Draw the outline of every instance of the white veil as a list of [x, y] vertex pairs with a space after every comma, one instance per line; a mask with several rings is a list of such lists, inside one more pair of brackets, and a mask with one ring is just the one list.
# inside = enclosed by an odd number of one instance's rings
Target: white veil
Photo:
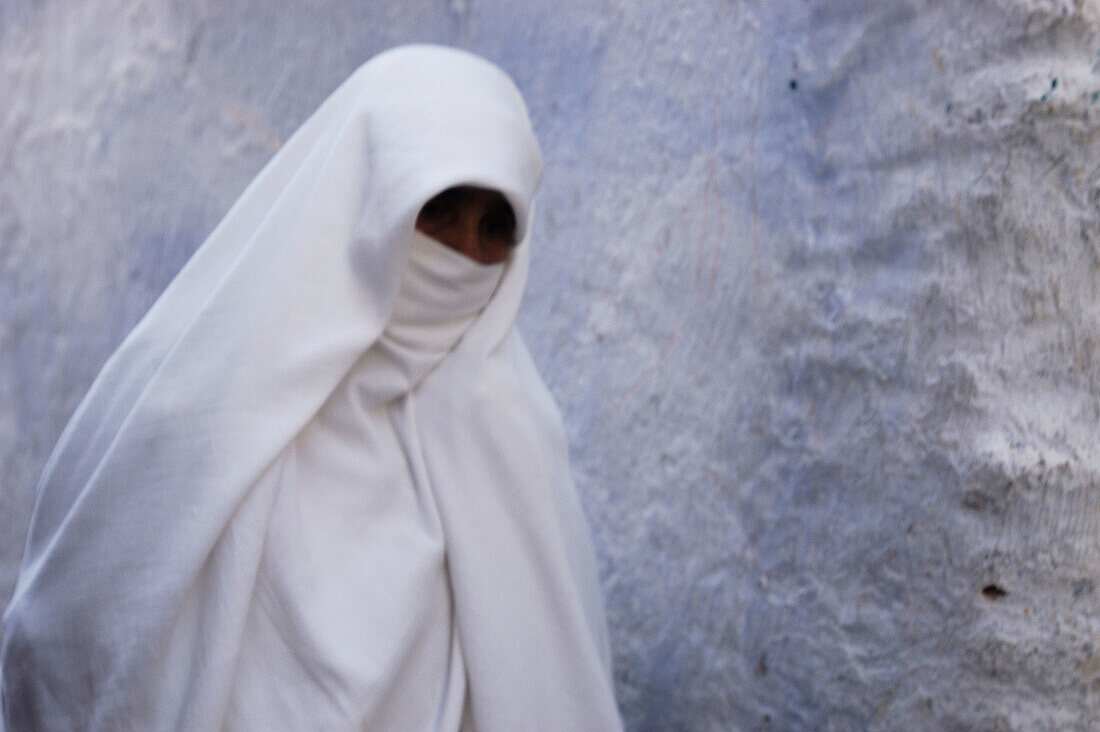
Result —
[[[413, 223], [422, 204], [441, 190], [464, 183], [502, 191], [511, 204], [523, 239], [542, 168], [520, 93], [498, 68], [463, 51], [410, 45], [377, 55], [336, 90], [267, 165], [105, 366], [70, 421], [44, 471], [16, 591], [5, 614], [2, 665], [4, 717], [10, 726], [95, 729], [340, 728], [613, 729], [620, 725], [613, 697], [606, 633], [590, 539], [569, 474], [561, 419], [513, 325], [527, 274], [528, 246], [524, 241], [511, 254], [486, 306], [479, 301], [432, 362], [404, 360], [385, 346], [417, 257]], [[462, 269], [448, 252], [424, 252], [425, 262]], [[382, 372], [399, 375], [390, 393], [377, 389]]]

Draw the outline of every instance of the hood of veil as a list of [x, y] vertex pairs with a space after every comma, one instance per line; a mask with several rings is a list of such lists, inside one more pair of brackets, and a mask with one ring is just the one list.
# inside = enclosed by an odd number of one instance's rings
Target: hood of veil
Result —
[[[508, 335], [522, 296], [529, 258], [526, 240], [532, 200], [541, 176], [541, 157], [522, 99], [508, 75], [484, 60], [456, 49], [414, 44], [377, 55], [340, 86], [271, 160], [108, 362], [64, 432], [45, 475], [55, 486], [41, 495], [28, 544], [28, 556], [39, 555], [77, 496], [73, 494], [118, 453], [167, 455], [163, 429], [148, 429], [149, 423], [171, 422], [171, 451], [205, 458], [186, 467], [190, 472], [209, 470], [222, 482], [249, 484], [310, 418], [356, 361], [383, 333], [398, 293], [420, 207], [433, 195], [453, 185], [472, 185], [501, 191], [515, 211], [518, 245], [512, 253], [480, 329], [490, 341]], [[246, 451], [224, 435], [248, 436]], [[180, 441], [195, 443], [181, 451]]]

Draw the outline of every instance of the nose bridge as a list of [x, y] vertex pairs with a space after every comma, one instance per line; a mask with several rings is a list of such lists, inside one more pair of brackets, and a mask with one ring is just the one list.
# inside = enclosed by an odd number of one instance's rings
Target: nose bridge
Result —
[[480, 244], [480, 224], [481, 216], [480, 207], [476, 206], [465, 206], [463, 208], [460, 223], [460, 234], [464, 247], [467, 252], [477, 252]]

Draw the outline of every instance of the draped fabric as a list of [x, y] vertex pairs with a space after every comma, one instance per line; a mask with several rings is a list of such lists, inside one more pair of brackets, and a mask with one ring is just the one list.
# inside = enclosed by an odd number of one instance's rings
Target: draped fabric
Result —
[[[513, 324], [530, 260], [526, 232], [542, 164], [521, 97], [501, 70], [463, 51], [410, 45], [378, 55], [339, 87], [269, 163], [107, 363], [70, 421], [44, 471], [17, 586], [4, 616], [2, 663], [4, 717], [9, 729], [618, 729], [606, 633], [590, 537], [570, 477], [561, 419]], [[432, 195], [458, 184], [500, 190], [515, 210], [519, 243], [502, 265], [483, 266], [415, 232], [415, 214]]]

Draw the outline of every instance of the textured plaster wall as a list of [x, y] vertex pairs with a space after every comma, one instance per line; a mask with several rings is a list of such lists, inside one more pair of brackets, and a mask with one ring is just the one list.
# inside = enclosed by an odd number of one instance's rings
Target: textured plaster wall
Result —
[[1100, 391], [1100, 7], [1092, 0], [1032, 0], [506, 1], [2, 0], [0, 21], [0, 600], [10, 593], [38, 474], [65, 422], [105, 359], [282, 141], [355, 66], [386, 46], [418, 39], [473, 49], [505, 66], [526, 93], [548, 169], [535, 227], [536, 256], [521, 326], [566, 416], [578, 484], [597, 539], [623, 714], [631, 729], [1089, 728], [1100, 715]]

